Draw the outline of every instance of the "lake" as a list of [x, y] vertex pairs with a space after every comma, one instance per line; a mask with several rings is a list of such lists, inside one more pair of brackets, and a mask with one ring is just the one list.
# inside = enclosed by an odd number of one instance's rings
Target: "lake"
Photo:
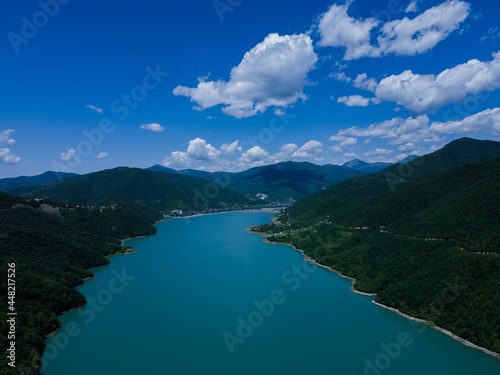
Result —
[[269, 222], [270, 213], [254, 212], [233, 212], [190, 218], [177, 218], [157, 224], [157, 235], [129, 240], [127, 245], [137, 248], [136, 253], [112, 258], [110, 265], [93, 269], [97, 277], [76, 288], [87, 298], [87, 306], [66, 313], [59, 318], [62, 326], [58, 334], [47, 340], [47, 349], [42, 360], [42, 375], [101, 375], [119, 374], [220, 375], [361, 374], [365, 375], [500, 374], [500, 361], [461, 344], [440, 332], [409, 320], [372, 303], [373, 297], [359, 295], [350, 291], [350, 282], [323, 268], [304, 262], [302, 254], [288, 246], [263, 243], [261, 237], [246, 232], [245, 227]]

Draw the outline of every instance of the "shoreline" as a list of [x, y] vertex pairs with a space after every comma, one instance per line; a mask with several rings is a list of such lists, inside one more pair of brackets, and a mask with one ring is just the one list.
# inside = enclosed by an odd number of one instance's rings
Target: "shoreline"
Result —
[[335, 270], [328, 266], [322, 264], [311, 258], [302, 250], [297, 248], [293, 245], [289, 243], [284, 243], [272, 242], [268, 240], [264, 233], [260, 232], [251, 231], [248, 226], [248, 228], [244, 228], [249, 232], [247, 233], [255, 234], [263, 238], [263, 242], [274, 245], [283, 245], [288, 246], [299, 252], [303, 254], [303, 260], [316, 265], [336, 274], [341, 277], [350, 280], [352, 285], [349, 289], [353, 292], [361, 295], [368, 296], [376, 296], [376, 293], [369, 293], [358, 291], [355, 287], [356, 279], [352, 277], [344, 275], [339, 271]]
[[273, 213], [273, 211], [277, 211], [280, 209], [274, 208], [264, 208], [260, 209], [238, 210], [225, 211], [221, 212], [206, 213], [202, 213], [186, 216], [165, 216], [165, 218], [174, 219], [179, 219], [192, 218], [196, 217], [212, 215], [230, 213], [239, 212], [243, 213], [248, 212], [268, 212]]
[[[443, 333], [462, 344], [473, 349], [480, 351], [496, 359], [500, 360], [500, 354], [483, 347], [481, 347], [461, 337], [446, 329], [430, 323], [431, 322], [411, 316], [400, 311], [398, 309], [387, 306], [373, 300], [371, 302], [378, 306], [391, 311], [409, 320], [415, 321], [426, 325], [438, 331]], [[263, 232], [257, 232], [253, 231], [249, 227], [244, 229], [246, 229], [248, 233], [255, 234], [263, 238], [263, 242], [275, 245], [283, 245], [291, 247], [293, 249], [302, 253], [304, 260], [328, 270], [343, 278], [349, 279], [352, 284], [350, 290], [355, 293], [366, 296], [376, 296], [376, 293], [367, 293], [356, 290], [354, 286], [356, 281], [356, 279], [352, 277], [344, 275], [340, 272], [320, 263], [306, 255], [304, 251], [295, 247], [289, 243], [284, 243], [270, 242]]]
[[426, 320], [414, 317], [404, 313], [397, 309], [382, 304], [373, 300], [372, 303], [383, 308], [402, 316], [407, 319], [421, 323], [426, 325], [438, 331], [443, 333], [464, 345], [474, 349], [480, 351], [497, 359], [500, 360], [500, 354], [483, 347], [481, 347], [461, 337], [446, 329], [433, 324]]

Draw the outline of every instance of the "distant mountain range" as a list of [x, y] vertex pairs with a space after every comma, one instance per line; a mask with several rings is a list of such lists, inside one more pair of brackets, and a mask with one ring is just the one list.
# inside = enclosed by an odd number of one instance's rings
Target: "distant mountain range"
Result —
[[[390, 163], [367, 163], [358, 159], [354, 159], [341, 166], [333, 165], [317, 165], [307, 162], [294, 162], [290, 161], [264, 166], [252, 168], [241, 172], [209, 172], [191, 169], [177, 170], [159, 165], [155, 165], [145, 170], [160, 172], [172, 175], [189, 176], [204, 179], [241, 194], [250, 200], [257, 199], [262, 203], [279, 202], [288, 204], [299, 200], [307, 196], [344, 180], [364, 174], [377, 172], [391, 165]], [[73, 173], [53, 172], [46, 172], [37, 176], [0, 179], [0, 191], [29, 196], [46, 197], [50, 194], [54, 197], [60, 197], [60, 192], [53, 193], [51, 189], [60, 186], [56, 182], [79, 175]], [[93, 176], [104, 178], [108, 174], [114, 174], [110, 170]], [[88, 186], [89, 179], [76, 180]], [[25, 188], [44, 184], [50, 184], [39, 188]], [[71, 196], [67, 195], [62, 201], [70, 201]], [[99, 198], [84, 202], [100, 202]], [[178, 183], [182, 177], [173, 179]], [[131, 191], [137, 190], [134, 187]], [[82, 195], [78, 195], [80, 200]]]
[[7, 190], [22, 186], [29, 186], [38, 185], [50, 182], [59, 180], [70, 177], [77, 176], [77, 174], [73, 173], [56, 172], [48, 171], [44, 173], [39, 175], [29, 177], [27, 176], [22, 176], [14, 178], [8, 178], [0, 179], [0, 191], [7, 191]]
[[363, 175], [337, 184], [302, 200], [288, 209], [289, 214], [299, 219], [315, 220], [336, 212], [342, 207], [347, 206], [361, 199], [392, 191], [405, 182], [432, 172], [493, 157], [500, 155], [500, 142], [475, 140], [468, 138], [461, 138], [446, 145], [441, 149], [429, 154], [415, 158], [408, 162], [395, 164], [375, 173]]
[[195, 212], [202, 212], [208, 209], [240, 209], [252, 204], [252, 201], [231, 190], [212, 184], [201, 178], [178, 174], [169, 174], [135, 168], [119, 167], [112, 169], [69, 178], [64, 180], [51, 182], [41, 185], [16, 188], [9, 190], [9, 194], [17, 195], [29, 198], [40, 198], [49, 199], [57, 202], [93, 206], [108, 206], [124, 201], [142, 203], [158, 211], [165, 213], [174, 210], [183, 210], [183, 214], [191, 214]]
[[258, 197], [265, 202], [276, 202], [291, 203], [339, 182], [366, 173], [351, 168], [333, 165], [317, 165], [306, 162], [293, 162], [289, 161], [265, 166], [252, 168], [245, 171], [234, 173], [217, 172], [213, 173], [194, 170], [184, 170], [178, 171], [157, 165], [148, 169], [168, 173], [184, 174], [199, 177], [216, 182], [234, 191], [244, 195], [248, 198], [254, 198]]

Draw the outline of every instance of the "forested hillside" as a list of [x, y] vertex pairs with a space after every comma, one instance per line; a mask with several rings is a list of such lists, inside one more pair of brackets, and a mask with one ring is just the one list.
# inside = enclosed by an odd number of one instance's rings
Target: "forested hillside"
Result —
[[[73, 288], [93, 274], [87, 269], [109, 263], [107, 256], [123, 253], [130, 249], [121, 246], [120, 240], [126, 237], [155, 234], [156, 228], [152, 225], [163, 216], [146, 206], [130, 202], [121, 202], [111, 207], [91, 209], [62, 205], [47, 201], [30, 201], [0, 192], [0, 258], [2, 274], [7, 275], [8, 264], [15, 263], [15, 308], [18, 313], [16, 317], [16, 370], [10, 371], [7, 365], [7, 356], [1, 355], [0, 366], [3, 374], [19, 374], [22, 369], [37, 370], [39, 358], [43, 350], [45, 337], [58, 328], [57, 316], [66, 311], [84, 304], [86, 299]], [[7, 278], [3, 276], [0, 300], [0, 309], [8, 312], [7, 285]], [[2, 319], [0, 326], [1, 332], [7, 332], [8, 326], [6, 319]], [[1, 334], [1, 348], [7, 348], [8, 337]]]
[[107, 206], [122, 201], [137, 202], [148, 206], [158, 211], [166, 213], [172, 210], [182, 210], [187, 213], [202, 212], [208, 209], [226, 209], [243, 208], [254, 203], [234, 191], [221, 187], [202, 178], [176, 174], [170, 174], [134, 168], [120, 167], [35, 186], [14, 188], [8, 191], [11, 195], [19, 195], [30, 198], [42, 198], [51, 199], [58, 202], [91, 206]]
[[[377, 294], [376, 301], [409, 314], [429, 321], [481, 346], [500, 353], [500, 156], [416, 176], [399, 183], [394, 191], [379, 189], [377, 194], [362, 194], [354, 179], [331, 188], [329, 194], [320, 193], [306, 199], [313, 205], [307, 206], [300, 202], [280, 216], [278, 224], [261, 226], [254, 229], [266, 233], [269, 241], [291, 243], [321, 263], [357, 279], [356, 290]], [[361, 182], [380, 181], [376, 176], [363, 176]], [[441, 161], [450, 160], [451, 156], [439, 153]], [[322, 209], [322, 216], [316, 216], [318, 208]], [[432, 153], [427, 159], [433, 161]]]

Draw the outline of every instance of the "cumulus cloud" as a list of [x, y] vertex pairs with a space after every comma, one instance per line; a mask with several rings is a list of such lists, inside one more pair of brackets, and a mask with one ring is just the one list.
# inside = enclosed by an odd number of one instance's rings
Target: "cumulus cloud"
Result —
[[436, 76], [432, 74], [424, 75], [414, 74], [410, 69], [398, 75], [394, 75], [384, 78], [378, 85], [375, 91], [376, 96], [381, 99], [394, 102], [418, 113], [433, 112], [450, 103], [457, 103], [464, 102], [469, 96], [478, 94], [484, 91], [490, 91], [500, 88], [500, 52], [493, 53], [493, 61], [485, 62], [474, 59], [450, 69], [445, 70]]
[[369, 91], [375, 91], [377, 84], [376, 80], [372, 78], [368, 79], [366, 73], [361, 73], [363, 74], [358, 74], [358, 75], [354, 81], [354, 86], [361, 89]]
[[90, 109], [100, 114], [103, 114], [103, 110], [102, 109], [97, 107], [93, 105], [85, 105], [85, 107]]
[[343, 72], [337, 72], [331, 74], [330, 77], [332, 77], [339, 81], [344, 82], [350, 82], [351, 80], [352, 79]]
[[310, 140], [301, 147], [297, 149], [292, 153], [291, 157], [294, 158], [311, 158], [316, 156], [316, 157], [324, 152], [322, 148], [323, 146], [324, 145], [320, 142], [315, 140]]
[[75, 154], [76, 156], [76, 150], [74, 149], [69, 149], [65, 154], [64, 152], [60, 154], [61, 159], [65, 161], [74, 160], [76, 159]]
[[14, 164], [18, 163], [21, 159], [21, 158], [13, 154], [9, 148], [0, 148], [0, 159], [3, 163], [10, 164]]
[[244, 153], [242, 155], [238, 160], [240, 166], [245, 168], [254, 167], [265, 165], [270, 163], [271, 161], [269, 153], [262, 148], [258, 146], [254, 146], [248, 150]]
[[424, 53], [435, 47], [439, 42], [447, 38], [450, 33], [459, 28], [460, 24], [466, 19], [470, 11], [470, 5], [464, 1], [451, 0], [443, 3], [427, 10], [413, 19], [405, 18], [389, 22], [382, 26], [382, 35], [378, 36], [379, 48], [382, 54], [394, 53], [398, 55], [403, 55], [412, 56], [417, 54]]
[[433, 122], [430, 126], [429, 131], [444, 134], [453, 134], [474, 135], [480, 133], [489, 133], [497, 136], [500, 135], [500, 108], [497, 108], [485, 110], [467, 117], [461, 120], [445, 122]]
[[344, 59], [348, 60], [355, 59], [365, 56], [375, 57], [380, 55], [379, 50], [370, 44], [370, 31], [380, 23], [374, 18], [370, 18], [362, 20], [353, 18], [348, 15], [347, 11], [351, 2], [344, 5], [332, 5], [327, 12], [321, 15], [318, 28], [321, 38], [318, 44], [325, 47], [345, 47], [345, 52]]
[[369, 105], [370, 103], [370, 99], [362, 97], [363, 96], [357, 95], [350, 95], [352, 96], [347, 96], [339, 97], [337, 100], [338, 103], [342, 103], [350, 107], [365, 107]]
[[[11, 148], [4, 148], [0, 147], [0, 162], [7, 164], [15, 164], [19, 162], [21, 158], [12, 153]], [[16, 141], [10, 137], [14, 130], [15, 129], [8, 129], [0, 132], [0, 146], [4, 143], [10, 145], [14, 145]]]
[[14, 131], [14, 129], [8, 129], [1, 132], [0, 133], [0, 144], [5, 143], [12, 145], [16, 142], [14, 139], [10, 138], [10, 136]]
[[238, 146], [239, 142], [239, 140], [237, 140], [230, 144], [226, 143], [221, 146], [220, 150], [225, 154], [230, 155], [234, 155], [238, 154], [242, 151], [242, 147]]
[[[457, 0], [451, 0], [431, 8], [411, 19], [405, 17], [400, 20], [394, 20], [384, 24], [380, 29], [377, 39], [378, 45], [371, 44], [372, 32], [381, 23], [374, 18], [356, 19], [348, 15], [348, 8], [353, 1], [349, 1], [344, 5], [332, 5], [328, 11], [321, 15], [318, 25], [321, 40], [317, 43], [321, 46], [340, 47], [345, 47], [344, 60], [351, 60], [363, 57], [379, 57], [387, 54], [406, 55], [410, 56], [429, 51], [441, 41], [447, 38], [450, 33], [459, 28], [461, 24], [470, 13], [470, 4]], [[416, 1], [412, 1], [406, 9], [407, 13], [417, 11]]]
[[189, 141], [186, 152], [178, 151], [171, 152], [171, 155], [167, 157], [162, 161], [162, 165], [166, 167], [177, 168], [187, 168], [199, 162], [221, 162], [218, 158], [222, 152], [201, 138], [197, 138]]
[[[399, 117], [379, 123], [375, 123], [365, 128], [353, 127], [339, 130], [337, 134], [330, 137], [329, 141], [336, 141], [342, 143], [331, 148], [334, 153], [341, 153], [343, 145], [348, 145], [350, 137], [367, 137], [385, 139], [389, 145], [398, 145], [397, 151], [402, 152], [421, 153], [421, 145], [418, 143], [426, 143], [431, 144], [429, 150], [434, 151], [432, 147], [440, 144], [451, 134], [462, 136], [473, 136], [477, 134], [490, 134], [495, 137], [500, 136], [500, 108], [491, 108], [456, 121], [441, 122], [437, 121], [431, 122], [427, 115], [422, 115], [405, 119]], [[382, 155], [383, 151], [371, 151], [370, 156]]]
[[224, 113], [236, 118], [249, 117], [265, 111], [269, 107], [287, 107], [301, 99], [306, 100], [303, 90], [307, 83], [307, 74], [314, 68], [318, 58], [312, 46], [312, 39], [305, 34], [281, 36], [275, 33], [267, 35], [264, 41], [258, 44], [245, 54], [240, 64], [232, 69], [229, 80], [208, 81], [201, 79], [197, 87], [191, 88], [179, 85], [173, 91], [174, 95], [179, 95], [188, 97], [198, 105], [194, 109], [202, 110], [218, 105], [225, 105], [222, 109]]
[[347, 129], [341, 129], [335, 137], [342, 137], [353, 136], [377, 138], [388, 139], [389, 144], [397, 145], [412, 142], [437, 142], [443, 139], [437, 134], [429, 131], [429, 126], [430, 122], [427, 115], [422, 115], [415, 118], [412, 117], [407, 119], [399, 118], [394, 118], [390, 120], [373, 124], [365, 128], [352, 127]]
[[100, 153], [96, 155], [97, 160], [98, 159], [102, 159], [110, 155], [106, 152], [100, 152]]
[[365, 153], [364, 155], [368, 157], [384, 157], [394, 152], [394, 150], [390, 150], [386, 149], [376, 148], [376, 149]]
[[140, 126], [141, 129], [150, 130], [154, 132], [161, 132], [165, 130], [164, 127], [159, 124], [155, 123], [151, 123], [149, 124], [144, 124]]

